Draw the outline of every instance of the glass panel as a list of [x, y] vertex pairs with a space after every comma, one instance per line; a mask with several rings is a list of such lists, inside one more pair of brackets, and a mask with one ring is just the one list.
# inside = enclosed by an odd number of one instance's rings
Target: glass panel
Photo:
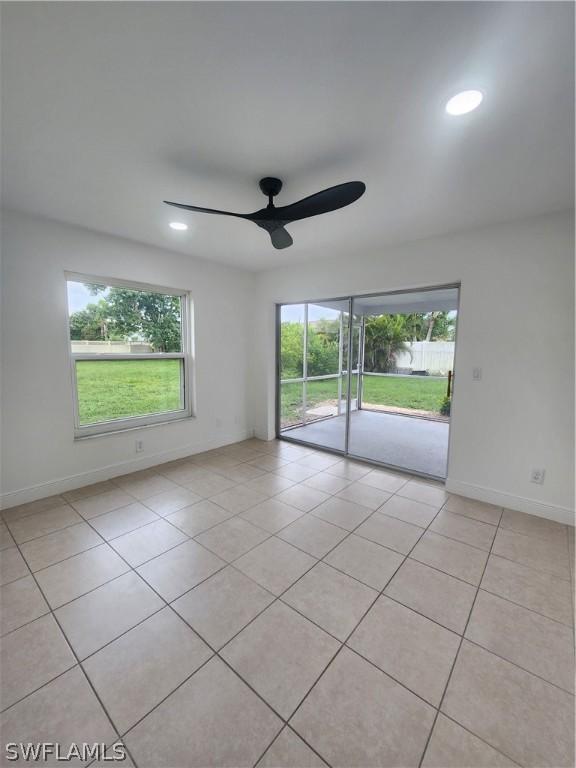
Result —
[[183, 359], [147, 359], [145, 360], [76, 360], [76, 371], [79, 422], [82, 426], [130, 417], [178, 411], [184, 409], [183, 389]]
[[[343, 384], [342, 361], [348, 343], [346, 330], [349, 302], [342, 300], [282, 306], [280, 312], [280, 430], [288, 430], [287, 435], [301, 441], [343, 451], [345, 447], [346, 407], [346, 388]], [[288, 379], [300, 379], [296, 383]]]
[[350, 416], [349, 454], [436, 477], [446, 477], [450, 404], [458, 294], [456, 289], [434, 290], [366, 297], [354, 301], [354, 309], [364, 316], [364, 342], [360, 357], [361, 374], [359, 410]]
[[68, 280], [67, 284], [71, 350], [73, 354], [122, 354], [178, 353], [182, 351], [182, 298], [178, 296], [117, 286]]

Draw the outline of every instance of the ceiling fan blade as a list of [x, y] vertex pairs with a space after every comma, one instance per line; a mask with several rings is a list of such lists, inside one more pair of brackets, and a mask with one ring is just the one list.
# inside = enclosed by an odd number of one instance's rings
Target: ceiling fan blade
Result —
[[290, 234], [283, 227], [279, 227], [270, 232], [271, 239], [273, 246], [277, 249], [283, 249], [288, 247], [293, 244], [293, 240]]
[[231, 216], [245, 219], [249, 219], [249, 216], [242, 214], [220, 210], [189, 205], [168, 201], [165, 200], [164, 203], [181, 209], [192, 211]]
[[364, 194], [366, 187], [363, 182], [355, 181], [337, 185], [312, 195], [288, 206], [275, 208], [274, 214], [277, 220], [285, 222], [294, 221], [329, 212], [346, 206], [357, 200]]

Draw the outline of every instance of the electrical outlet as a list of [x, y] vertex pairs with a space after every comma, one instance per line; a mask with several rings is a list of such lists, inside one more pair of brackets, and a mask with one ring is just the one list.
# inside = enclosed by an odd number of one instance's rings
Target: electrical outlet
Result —
[[543, 484], [545, 477], [545, 469], [541, 468], [535, 468], [531, 470], [531, 474], [530, 479], [532, 483], [539, 484]]
[[482, 378], [482, 369], [479, 367], [474, 367], [472, 370], [472, 377], [474, 381], [480, 381]]
[[142, 440], [136, 440], [135, 445], [135, 449], [136, 453], [139, 453], [144, 451], [144, 441]]

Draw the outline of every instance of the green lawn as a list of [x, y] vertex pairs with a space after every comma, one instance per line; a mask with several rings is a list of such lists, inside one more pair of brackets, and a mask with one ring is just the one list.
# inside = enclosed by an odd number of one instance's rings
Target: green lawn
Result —
[[167, 360], [133, 360], [77, 361], [76, 366], [78, 401], [80, 424], [84, 425], [126, 417], [179, 410], [183, 407], [181, 400], [180, 373], [181, 360], [169, 359]]
[[[362, 402], [365, 407], [371, 405], [384, 405], [428, 411], [438, 413], [447, 388], [447, 380], [427, 377], [398, 377], [364, 376]], [[283, 425], [299, 423], [301, 416], [302, 394], [302, 384], [282, 384], [281, 405], [281, 417]], [[337, 378], [323, 381], [307, 382], [307, 396], [308, 408], [326, 401], [337, 401]], [[344, 379], [343, 384], [344, 397], [346, 393], [346, 383]], [[352, 384], [355, 391], [356, 376]]]

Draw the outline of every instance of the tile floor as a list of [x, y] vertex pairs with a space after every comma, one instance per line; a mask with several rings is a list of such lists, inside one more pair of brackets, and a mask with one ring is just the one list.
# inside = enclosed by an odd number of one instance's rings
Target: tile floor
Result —
[[302, 768], [309, 766], [467, 768], [513, 765], [556, 768], [574, 765], [574, 651], [573, 592], [574, 528], [445, 493], [443, 487], [288, 443], [251, 440], [4, 511], [0, 527], [2, 716], [2, 742], [123, 743], [128, 751], [127, 766], [244, 766]]

